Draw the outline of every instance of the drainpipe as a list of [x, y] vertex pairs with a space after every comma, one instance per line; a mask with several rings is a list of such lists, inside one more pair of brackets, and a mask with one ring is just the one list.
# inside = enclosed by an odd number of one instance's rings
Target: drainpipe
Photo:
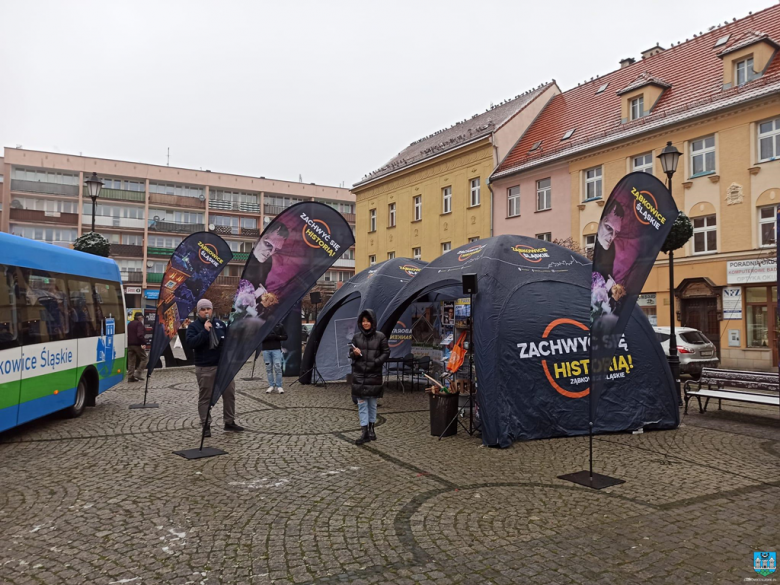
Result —
[[488, 177], [487, 185], [491, 194], [490, 201], [490, 237], [492, 238], [494, 235], [494, 226], [493, 215], [494, 195], [493, 191], [492, 186]]

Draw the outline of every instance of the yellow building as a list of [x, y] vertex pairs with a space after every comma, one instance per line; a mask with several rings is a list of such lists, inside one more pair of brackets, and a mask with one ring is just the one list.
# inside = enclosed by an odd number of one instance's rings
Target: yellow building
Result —
[[[491, 184], [517, 182], [524, 176], [552, 174], [565, 162], [568, 167], [570, 236], [584, 248], [593, 246], [604, 202], [617, 182], [630, 171], [644, 171], [666, 180], [656, 157], [669, 140], [682, 154], [671, 188], [678, 208], [688, 214], [694, 224], [694, 237], [675, 254], [674, 277], [676, 324], [702, 330], [717, 347], [721, 367], [766, 370], [777, 368], [777, 291], [775, 227], [780, 191], [780, 6], [775, 6], [665, 50], [658, 46], [644, 53], [641, 61], [623, 60], [620, 69], [556, 96], [491, 177]], [[647, 281], [639, 303], [654, 325], [670, 325], [669, 267], [667, 257], [661, 253]]]
[[551, 98], [559, 92], [556, 84], [552, 82], [490, 108], [485, 112], [414, 142], [380, 169], [364, 177], [352, 190], [356, 197], [356, 270], [360, 271], [372, 264], [396, 257], [410, 257], [429, 261], [462, 244], [491, 236], [491, 197], [486, 181], [495, 166]]

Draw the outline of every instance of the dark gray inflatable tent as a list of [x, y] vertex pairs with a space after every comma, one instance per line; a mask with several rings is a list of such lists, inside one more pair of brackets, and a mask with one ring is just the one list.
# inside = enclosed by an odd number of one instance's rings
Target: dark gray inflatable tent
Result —
[[[387, 334], [407, 306], [422, 296], [459, 285], [463, 274], [474, 273], [478, 276], [478, 292], [474, 298], [474, 342], [482, 436], [484, 445], [508, 447], [513, 441], [588, 434], [589, 356], [589, 330], [591, 263], [584, 257], [560, 246], [524, 236], [504, 235], [465, 245], [432, 261], [394, 297], [379, 319], [379, 328]], [[594, 432], [605, 433], [647, 428], [671, 429], [679, 424], [678, 400], [666, 358], [646, 317], [637, 306], [613, 360], [613, 368], [597, 405]]]
[[[421, 261], [405, 258], [395, 258], [370, 267], [356, 274], [339, 289], [322, 309], [308, 339], [303, 358], [301, 383], [310, 384], [312, 380], [312, 369], [316, 360], [318, 373], [327, 381], [342, 379], [351, 371], [351, 365], [347, 358], [349, 341], [356, 325], [358, 315], [365, 309], [372, 309], [378, 316], [393, 298], [427, 263]], [[410, 351], [411, 341], [407, 344], [392, 344], [391, 353], [392, 357], [401, 356]], [[402, 319], [402, 311], [394, 325]], [[404, 323], [407, 327], [411, 328], [411, 323]], [[393, 329], [388, 334], [389, 340]]]

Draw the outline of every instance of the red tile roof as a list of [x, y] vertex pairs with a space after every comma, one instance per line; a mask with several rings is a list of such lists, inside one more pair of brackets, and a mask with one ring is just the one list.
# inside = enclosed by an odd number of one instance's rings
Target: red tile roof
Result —
[[[716, 41], [728, 34], [732, 43], [742, 43], [748, 33], [759, 31], [770, 39], [780, 39], [780, 4], [725, 25], [628, 66], [582, 84], [552, 98], [543, 111], [493, 173], [491, 180], [540, 165], [575, 153], [581, 152], [727, 107], [780, 92], [780, 58], [774, 58], [763, 76], [742, 86], [723, 90], [723, 63], [718, 54], [724, 46], [715, 47]], [[648, 116], [626, 123], [621, 123], [621, 98], [617, 92], [632, 85], [644, 72], [669, 84]], [[565, 133], [572, 129], [577, 129], [571, 139], [560, 141]], [[531, 153], [531, 148], [539, 140], [542, 145]], [[598, 89], [608, 83], [607, 90], [598, 93]]]
[[627, 86], [621, 89], [616, 92], [619, 96], [642, 87], [649, 85], [656, 85], [662, 88], [668, 88], [672, 86], [670, 84], [659, 77], [651, 75], [648, 71], [644, 71], [633, 81]]
[[555, 82], [551, 81], [490, 108], [483, 112], [413, 142], [380, 168], [367, 174], [359, 181], [354, 184], [355, 188], [408, 167], [412, 165], [454, 149], [489, 135], [517, 114]]
[[766, 41], [775, 46], [776, 47], [780, 46], [775, 40], [771, 39], [767, 33], [763, 33], [752, 30], [750, 30], [740, 35], [730, 37], [731, 43], [727, 43], [725, 48], [717, 54], [720, 57], [761, 41]]

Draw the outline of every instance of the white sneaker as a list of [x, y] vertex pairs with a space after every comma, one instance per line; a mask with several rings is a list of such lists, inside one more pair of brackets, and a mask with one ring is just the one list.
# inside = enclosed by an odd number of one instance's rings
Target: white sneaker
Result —
[[284, 394], [284, 389], [281, 387], [277, 387], [278, 393], [280, 394]]
[[266, 391], [266, 394], [272, 394], [275, 387], [274, 386], [270, 386]]

